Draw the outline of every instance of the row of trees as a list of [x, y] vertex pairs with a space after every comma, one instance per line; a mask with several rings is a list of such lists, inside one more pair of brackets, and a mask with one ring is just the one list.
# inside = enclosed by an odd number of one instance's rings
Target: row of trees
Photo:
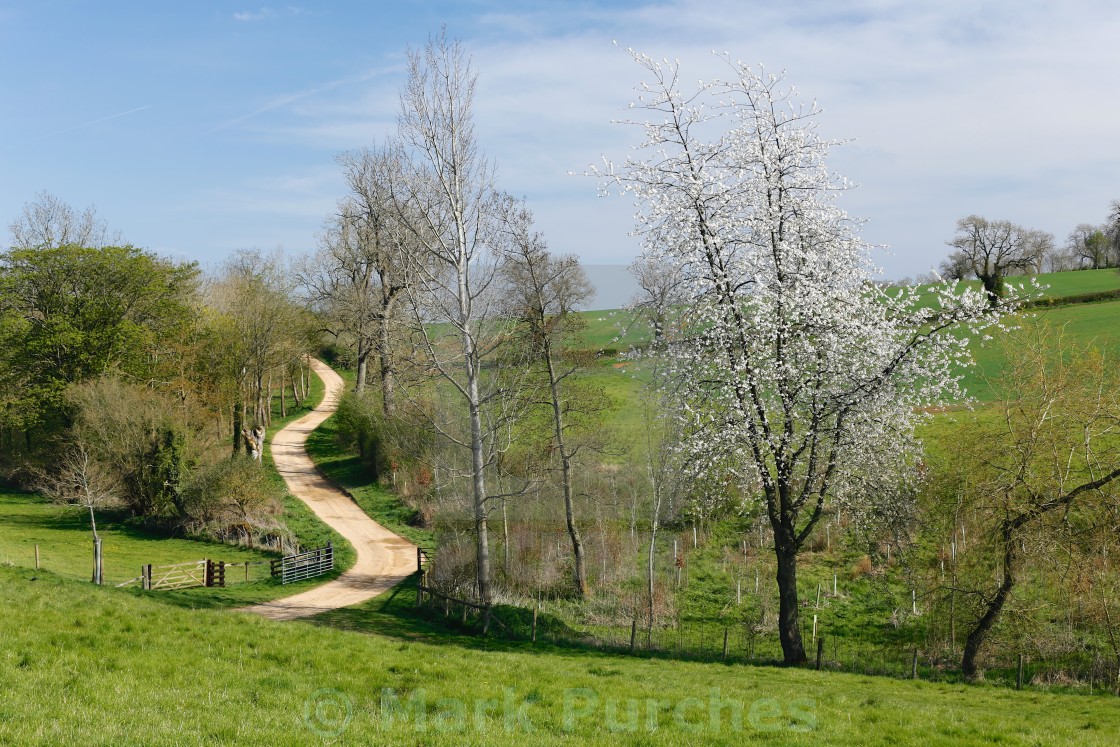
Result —
[[123, 504], [137, 515], [173, 525], [228, 535], [277, 535], [275, 492], [259, 474], [228, 464], [229, 446], [237, 453], [247, 428], [267, 426], [276, 392], [286, 407], [286, 386], [297, 403], [305, 393], [301, 358], [311, 347], [312, 321], [292, 297], [290, 275], [279, 257], [252, 251], [236, 254], [215, 275], [204, 277], [195, 264], [172, 261], [120, 241], [91, 208], [81, 213], [48, 194], [42, 194], [11, 225], [12, 247], [0, 255], [0, 463], [6, 480], [39, 487], [53, 496], [90, 505]]
[[[584, 413], [603, 409], [604, 398], [579, 390], [574, 373], [588, 362], [569, 349], [575, 310], [592, 292], [575, 258], [551, 255], [526, 206], [497, 187], [496, 172], [478, 145], [472, 121], [476, 76], [461, 45], [441, 35], [421, 50], [410, 51], [408, 80], [401, 92], [397, 133], [382, 145], [350, 152], [339, 157], [350, 189], [321, 233], [318, 251], [301, 266], [300, 280], [326, 331], [352, 351], [356, 372], [355, 403], [344, 403], [344, 421], [369, 462], [397, 477], [402, 463], [412, 463], [432, 490], [464, 508], [473, 531], [473, 589], [486, 605], [493, 599], [490, 521], [513, 498], [539, 491], [554, 468], [562, 491], [567, 530], [575, 558], [571, 584], [578, 595], [587, 593], [587, 577], [573, 485], [573, 469], [586, 444], [572, 436], [585, 425]], [[369, 391], [370, 359], [378, 361], [377, 391]], [[419, 431], [434, 435], [435, 441], [415, 436]], [[380, 413], [367, 403], [378, 400]]]
[[1053, 234], [1024, 227], [1007, 220], [990, 220], [978, 215], [971, 215], [957, 221], [957, 235], [948, 243], [954, 250], [940, 265], [940, 275], [950, 279], [961, 280], [973, 277], [980, 280], [986, 292], [993, 298], [1003, 296], [1006, 277], [1017, 275], [1112, 267], [1120, 267], [1120, 201], [1113, 201], [1108, 219], [1103, 225], [1080, 224], [1071, 232], [1064, 246], [1058, 245]]

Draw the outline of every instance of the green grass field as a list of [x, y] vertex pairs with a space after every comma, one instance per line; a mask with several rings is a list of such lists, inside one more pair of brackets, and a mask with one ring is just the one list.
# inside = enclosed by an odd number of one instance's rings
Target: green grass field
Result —
[[[50, 573], [4, 567], [0, 568], [0, 689], [0, 743], [21, 745], [356, 744], [483, 745], [587, 744], [680, 745], [763, 743], [789, 745], [1071, 744], [1108, 746], [1120, 740], [1120, 711], [1114, 699], [911, 682], [809, 671], [664, 661], [558, 649], [537, 652], [529, 647], [460, 640], [448, 642], [344, 631], [307, 623], [276, 623], [232, 612], [181, 609], [146, 598], [64, 579]], [[367, 605], [373, 615], [382, 600]]]

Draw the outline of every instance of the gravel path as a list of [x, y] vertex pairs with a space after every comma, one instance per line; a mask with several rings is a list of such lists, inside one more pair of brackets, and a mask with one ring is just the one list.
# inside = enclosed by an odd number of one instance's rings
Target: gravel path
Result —
[[316, 515], [349, 541], [357, 551], [356, 564], [336, 579], [303, 593], [241, 609], [277, 620], [297, 619], [333, 609], [355, 605], [376, 596], [398, 584], [416, 570], [416, 546], [388, 530], [368, 517], [347, 494], [336, 487], [318, 472], [304, 449], [307, 436], [334, 412], [345, 385], [340, 376], [325, 363], [312, 359], [312, 369], [324, 381], [326, 392], [321, 405], [275, 434], [271, 446], [274, 462], [292, 494], [306, 503]]

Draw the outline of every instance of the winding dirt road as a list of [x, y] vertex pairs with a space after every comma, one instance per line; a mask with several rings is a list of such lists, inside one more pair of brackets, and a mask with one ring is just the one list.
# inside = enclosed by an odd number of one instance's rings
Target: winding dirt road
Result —
[[408, 577], [416, 568], [416, 545], [391, 532], [368, 517], [349, 496], [331, 483], [317, 470], [306, 452], [305, 445], [308, 435], [337, 409], [339, 398], [344, 389], [344, 382], [334, 370], [320, 361], [312, 359], [311, 366], [325, 384], [326, 393], [321, 405], [275, 434], [271, 446], [274, 462], [292, 494], [306, 503], [316, 515], [349, 541], [356, 548], [357, 560], [353, 567], [334, 580], [297, 595], [241, 609], [275, 620], [299, 619], [334, 609], [358, 604], [382, 593]]

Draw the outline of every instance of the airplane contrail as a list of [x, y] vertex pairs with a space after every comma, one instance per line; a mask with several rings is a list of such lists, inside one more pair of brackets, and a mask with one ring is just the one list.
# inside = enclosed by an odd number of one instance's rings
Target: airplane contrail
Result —
[[28, 142], [35, 142], [47, 138], [56, 136], [89, 126], [121, 117], [151, 108], [150, 104], [139, 107], [107, 116], [76, 125], [51, 133], [45, 134]]

